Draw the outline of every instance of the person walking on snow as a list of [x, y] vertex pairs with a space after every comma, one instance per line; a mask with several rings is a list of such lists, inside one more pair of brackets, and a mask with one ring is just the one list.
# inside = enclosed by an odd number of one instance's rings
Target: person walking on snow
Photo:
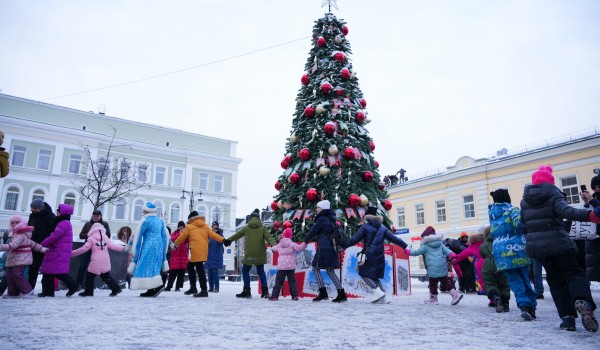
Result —
[[277, 264], [278, 271], [276, 275], [275, 284], [273, 288], [271, 296], [269, 298], [270, 301], [277, 301], [282, 287], [287, 276], [291, 296], [293, 301], [298, 301], [298, 291], [295, 277], [296, 261], [296, 253], [306, 248], [305, 242], [299, 245], [292, 241], [293, 232], [291, 228], [286, 228], [282, 234], [282, 238], [279, 243], [272, 247], [272, 251], [279, 253]]
[[[167, 292], [171, 290], [176, 280], [175, 291], [179, 291], [183, 287], [185, 274], [189, 260], [189, 239], [171, 251], [169, 262], [168, 282], [165, 291]], [[182, 233], [186, 225], [183, 221], [179, 221], [176, 230], [172, 233], [170, 238], [171, 242], [175, 242]]]

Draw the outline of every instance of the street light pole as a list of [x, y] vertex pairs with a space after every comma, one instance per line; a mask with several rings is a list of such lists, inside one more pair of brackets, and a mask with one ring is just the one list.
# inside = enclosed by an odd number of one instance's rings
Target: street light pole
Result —
[[[186, 193], [189, 197], [189, 208], [190, 214], [193, 210], [194, 205], [194, 199], [196, 196], [201, 197], [202, 193], [203, 192], [195, 192], [192, 190], [190, 191], [182, 190], [182, 196], [179, 198], [184, 199], [186, 199]], [[203, 199], [202, 198], [198, 198], [197, 201], [203, 201]]]

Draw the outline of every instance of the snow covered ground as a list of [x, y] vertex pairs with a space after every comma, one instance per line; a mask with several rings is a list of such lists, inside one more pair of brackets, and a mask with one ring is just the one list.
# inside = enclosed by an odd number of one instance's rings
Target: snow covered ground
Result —
[[[65, 291], [58, 292], [55, 298], [34, 298], [23, 300], [0, 300], [0, 311], [3, 321], [0, 330], [0, 349], [311, 349], [509, 349], [598, 349], [600, 345], [600, 333], [590, 333], [584, 330], [578, 318], [576, 333], [558, 330], [559, 320], [548, 292], [538, 305], [537, 320], [530, 322], [523, 321], [512, 299], [510, 312], [499, 314], [487, 306], [486, 297], [469, 294], [456, 306], [451, 306], [449, 294], [441, 294], [439, 306], [424, 305], [423, 301], [428, 292], [425, 284], [413, 279], [413, 295], [394, 297], [390, 305], [371, 305], [367, 299], [352, 299], [346, 303], [336, 304], [329, 301], [314, 303], [309, 298], [294, 302], [289, 297], [273, 302], [255, 296], [250, 301], [234, 298], [242, 289], [242, 282], [221, 282], [221, 292], [217, 294], [210, 293], [208, 298], [193, 298], [180, 292], [163, 292], [158, 298], [139, 298], [140, 291], [125, 290], [118, 297], [110, 298], [107, 290], [96, 290], [94, 298], [64, 297]], [[593, 294], [596, 301], [600, 303], [600, 288], [594, 284]], [[252, 292], [256, 293], [256, 283]]]

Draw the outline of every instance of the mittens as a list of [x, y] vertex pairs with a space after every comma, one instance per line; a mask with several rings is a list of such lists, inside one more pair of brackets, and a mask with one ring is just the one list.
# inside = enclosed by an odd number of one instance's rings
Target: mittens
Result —
[[410, 255], [410, 252], [411, 250], [407, 248], [406, 247], [405, 252], [407, 255]]
[[224, 238], [223, 243], [226, 247], [229, 247], [230, 246], [232, 242], [230, 240], [226, 239], [225, 240]]

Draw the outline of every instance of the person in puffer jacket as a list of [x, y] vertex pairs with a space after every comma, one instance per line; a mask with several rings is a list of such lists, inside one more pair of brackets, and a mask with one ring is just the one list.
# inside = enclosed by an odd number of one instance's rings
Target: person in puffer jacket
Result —
[[575, 318], [578, 312], [582, 318], [582, 324], [587, 331], [594, 332], [598, 331], [598, 323], [593, 312], [596, 308], [590, 289], [590, 285], [585, 273], [578, 264], [576, 259], [577, 249], [574, 242], [568, 235], [562, 224], [563, 219], [585, 222], [589, 221], [597, 223], [600, 219], [590, 211], [572, 208], [566, 201], [565, 196], [554, 184], [554, 178], [551, 166], [541, 166], [532, 175], [532, 185], [526, 186], [521, 204], [521, 220], [527, 228], [527, 242], [526, 251], [528, 256], [540, 259], [546, 272], [546, 277], [549, 288], [559, 315], [562, 320], [559, 328], [570, 331], [576, 331]]
[[294, 301], [298, 301], [298, 291], [295, 277], [296, 259], [296, 252], [306, 249], [307, 244], [303, 243], [299, 245], [292, 241], [293, 232], [291, 228], [286, 228], [282, 234], [282, 238], [279, 243], [272, 247], [272, 251], [279, 253], [277, 264], [278, 271], [277, 271], [275, 283], [269, 300], [273, 301], [277, 301], [284, 282], [287, 276], [291, 296]]
[[25, 268], [33, 263], [32, 249], [44, 253], [47, 249], [31, 240], [32, 232], [34, 228], [26, 225], [22, 217], [20, 222], [16, 224], [12, 230], [13, 234], [10, 243], [0, 245], [0, 251], [8, 251], [6, 258], [8, 294], [5, 298], [24, 298], [33, 294], [33, 289], [25, 277], [24, 272]]
[[490, 233], [493, 237], [493, 255], [497, 271], [503, 271], [510, 287], [515, 296], [517, 305], [521, 311], [521, 316], [525, 321], [530, 321], [536, 318], [537, 294], [531, 285], [528, 275], [530, 261], [525, 252], [526, 242], [523, 226], [520, 219], [521, 214], [518, 208], [511, 205], [511, 199], [507, 189], [498, 189], [490, 193], [494, 202], [489, 207]]
[[94, 283], [97, 275], [100, 275], [101, 278], [111, 290], [112, 292], [109, 296], [114, 297], [123, 291], [110, 275], [111, 265], [109, 253], [108, 249], [122, 252], [127, 250], [130, 245], [122, 246], [112, 241], [107, 235], [105, 227], [100, 223], [94, 223], [89, 230], [85, 244], [79, 248], [71, 252], [71, 257], [77, 256], [91, 250], [91, 257], [85, 280], [85, 290], [79, 296], [85, 297], [94, 295]]
[[469, 236], [468, 240], [469, 246], [464, 250], [458, 254], [452, 260], [452, 264], [456, 265], [465, 260], [469, 258], [474, 258], [473, 264], [476, 272], [476, 285], [477, 291], [479, 295], [483, 295], [485, 288], [485, 283], [482, 276], [482, 271], [484, 262], [484, 258], [479, 254], [480, 248], [484, 241], [483, 233], [476, 233]]
[[[183, 287], [185, 274], [189, 260], [189, 239], [188, 239], [176, 248], [174, 248], [171, 252], [169, 260], [169, 264], [168, 281], [165, 290], [166, 292], [170, 292], [176, 280], [175, 291], [179, 291]], [[182, 233], [186, 225], [183, 221], [179, 221], [177, 230], [172, 233], [170, 238], [171, 242], [175, 242]]]

